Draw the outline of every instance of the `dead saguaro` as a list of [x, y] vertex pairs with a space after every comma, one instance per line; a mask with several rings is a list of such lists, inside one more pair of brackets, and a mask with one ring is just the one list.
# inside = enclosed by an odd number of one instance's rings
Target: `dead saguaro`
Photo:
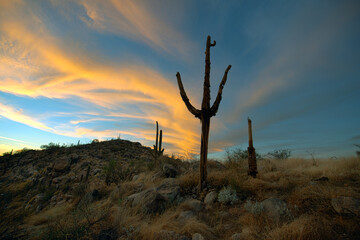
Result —
[[248, 132], [249, 138], [248, 157], [248, 163], [249, 167], [248, 171], [248, 175], [250, 175], [255, 178], [257, 173], [258, 173], [257, 170], [256, 156], [255, 149], [253, 146], [252, 129], [251, 121], [249, 117], [248, 120]]
[[206, 185], [207, 173], [207, 162], [208, 144], [210, 124], [210, 118], [217, 113], [222, 96], [222, 91], [227, 79], [227, 75], [232, 65], [229, 65], [226, 69], [222, 81], [221, 81], [216, 99], [211, 108], [210, 105], [210, 48], [216, 46], [216, 40], [211, 44], [211, 38], [209, 35], [207, 38], [205, 56], [205, 72], [203, 90], [203, 98], [201, 108], [201, 110], [197, 109], [191, 104], [182, 84], [181, 77], [178, 71], [176, 75], [181, 97], [185, 104], [187, 108], [195, 117], [200, 119], [202, 125], [201, 132], [201, 138], [200, 161], [200, 174], [199, 185], [198, 189], [200, 193]]

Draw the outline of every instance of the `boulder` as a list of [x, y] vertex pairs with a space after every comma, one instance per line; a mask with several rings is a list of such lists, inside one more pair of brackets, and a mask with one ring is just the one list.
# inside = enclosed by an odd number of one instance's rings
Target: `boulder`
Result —
[[60, 159], [56, 161], [53, 167], [53, 170], [56, 172], [63, 173], [67, 172], [70, 168], [70, 163], [67, 159], [63, 158], [65, 159]]
[[292, 217], [292, 215], [287, 206], [286, 202], [285, 202], [282, 200], [275, 198], [269, 198], [261, 202], [264, 208], [264, 212], [265, 212], [276, 222], [277, 222], [288, 219]]
[[141, 206], [142, 207], [144, 212], [149, 213], [162, 213], [165, 209], [167, 200], [160, 194], [156, 191], [156, 188], [150, 188], [138, 193], [136, 193], [129, 196], [128, 199], [131, 203], [133, 207], [137, 206]]
[[177, 170], [173, 165], [166, 163], [163, 166], [163, 171], [164, 175], [168, 178], [175, 178], [177, 174]]
[[239, 240], [243, 239], [241, 233], [236, 233], [231, 236], [231, 240]]
[[204, 201], [204, 202], [206, 205], [210, 205], [214, 203], [216, 201], [217, 197], [217, 193], [215, 191], [211, 191], [213, 192], [208, 193], [205, 198]]
[[164, 197], [168, 202], [172, 202], [179, 196], [180, 192], [180, 187], [175, 181], [175, 179], [165, 179], [161, 184], [161, 185], [156, 188], [156, 191]]
[[195, 217], [195, 215], [193, 211], [187, 210], [188, 211], [183, 211], [179, 214], [178, 219], [181, 220], [186, 221], [191, 218], [194, 217]]
[[349, 214], [360, 215], [360, 200], [355, 198], [342, 196], [340, 197], [334, 198], [331, 200], [331, 204], [335, 211], [340, 214]]
[[205, 240], [205, 239], [200, 233], [196, 233], [192, 235], [192, 240]]
[[187, 200], [182, 204], [186, 207], [191, 210], [195, 212], [198, 212], [202, 210], [204, 205], [202, 202], [196, 199], [189, 199]]

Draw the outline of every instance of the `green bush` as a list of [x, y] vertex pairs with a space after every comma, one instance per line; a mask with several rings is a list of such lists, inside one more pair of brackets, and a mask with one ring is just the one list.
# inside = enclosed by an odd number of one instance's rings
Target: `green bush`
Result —
[[289, 158], [291, 155], [291, 150], [287, 149], [277, 149], [272, 152], [269, 152], [268, 155], [273, 158], [276, 159], [284, 160]]
[[126, 164], [120, 161], [117, 161], [113, 159], [112, 161], [111, 159], [107, 165], [106, 164], [103, 170], [103, 174], [105, 175], [105, 183], [108, 185], [112, 183], [118, 184], [120, 182], [124, 180], [130, 179], [131, 175], [131, 172], [128, 166], [126, 166]]
[[264, 211], [264, 207], [262, 203], [261, 202], [257, 202], [257, 201], [253, 203], [249, 200], [247, 200], [244, 206], [244, 207], [246, 210], [254, 215], [259, 215]]
[[[231, 163], [231, 162], [235, 162], [245, 160], [249, 159], [248, 158], [248, 151], [240, 148], [236, 148], [232, 150], [226, 149], [226, 160]], [[262, 160], [262, 156], [256, 152], [256, 159], [260, 160], [261, 158]]]
[[41, 145], [40, 148], [44, 150], [52, 150], [61, 148], [60, 144], [58, 142], [58, 144], [51, 142], [47, 145]]
[[219, 202], [227, 205], [230, 204], [235, 204], [238, 200], [237, 193], [236, 195], [236, 190], [228, 186], [229, 187], [225, 187], [221, 190], [220, 191], [218, 195], [218, 200]]

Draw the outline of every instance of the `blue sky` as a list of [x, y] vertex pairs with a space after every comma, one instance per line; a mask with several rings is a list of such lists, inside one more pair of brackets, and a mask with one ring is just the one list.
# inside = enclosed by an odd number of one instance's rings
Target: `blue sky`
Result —
[[55, 0], [43, 1], [0, 0], [0, 153], [21, 148], [37, 148], [50, 142], [65, 144], [120, 137], [153, 146], [156, 120], [164, 132], [164, 146], [168, 154], [198, 153], [200, 142], [200, 123], [187, 110], [180, 97], [175, 74], [180, 71], [184, 86], [193, 105], [201, 107], [206, 36], [210, 35], [218, 43], [211, 51], [211, 94], [214, 101], [221, 78], [228, 64], [232, 65], [217, 115], [211, 119], [210, 144], [210, 156], [221, 157], [227, 148], [247, 148], [247, 116], [253, 120], [254, 146], [262, 154], [276, 149], [290, 149], [294, 156], [309, 157], [311, 152], [315, 157], [352, 156], [357, 149], [354, 144], [360, 144], [360, 46], [360, 3], [356, 1], [136, 1], [125, 0], [99, 1], [94, 0], [66, 1]]

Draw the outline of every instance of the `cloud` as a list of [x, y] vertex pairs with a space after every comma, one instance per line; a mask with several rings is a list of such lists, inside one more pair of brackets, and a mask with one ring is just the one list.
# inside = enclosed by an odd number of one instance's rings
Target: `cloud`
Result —
[[35, 118], [23, 114], [23, 109], [17, 110], [10, 106], [0, 103], [0, 115], [4, 117], [13, 121], [22, 123], [32, 127], [35, 128], [46, 131], [53, 131], [53, 129], [47, 126], [39, 121]]
[[158, 50], [182, 57], [187, 56], [190, 52], [191, 45], [190, 41], [186, 38], [166, 21], [165, 19], [161, 19], [161, 12], [155, 13], [152, 9], [152, 5], [147, 5], [146, 1], [117, 0], [105, 1], [95, 0], [87, 1], [84, 0], [79, 2], [85, 8], [85, 14], [80, 16], [80, 19], [86, 23], [89, 27], [102, 32], [109, 32], [117, 35], [126, 37], [136, 41], [140, 41]]
[[[0, 57], [0, 91], [23, 97], [37, 98], [40, 103], [43, 98], [60, 99], [67, 102], [70, 98], [77, 112], [92, 110], [93, 116], [83, 119], [74, 111], [68, 123], [61, 124], [33, 117], [30, 109], [26, 109], [26, 112], [1, 103], [0, 115], [14, 121], [19, 122], [38, 129], [62, 135], [76, 137], [83, 136], [95, 138], [116, 137], [119, 133], [150, 141], [154, 139], [154, 130], [143, 128], [128, 127], [124, 129], [118, 129], [114, 124], [110, 126], [104, 125], [104, 129], [98, 130], [85, 127], [81, 124], [97, 121], [115, 122], [124, 118], [141, 120], [149, 124], [153, 124], [158, 120], [164, 131], [165, 140], [177, 147], [171, 150], [180, 152], [187, 151], [191, 152], [197, 151], [199, 135], [197, 131], [198, 122], [189, 114], [180, 97], [175, 82], [175, 75], [173, 81], [166, 78], [160, 73], [144, 65], [123, 63], [119, 64], [91, 57], [80, 48], [75, 51], [70, 51], [65, 47], [68, 43], [62, 41], [51, 34], [40, 19], [36, 18], [37, 25], [33, 25], [31, 12], [21, 18], [12, 18], [0, 19], [0, 29], [1, 33], [0, 46], [5, 46]], [[145, 27], [138, 23], [131, 23], [143, 30], [146, 37], [159, 46], [166, 40], [153, 38], [145, 32]], [[125, 2], [131, 6], [122, 13], [130, 19], [130, 14], [125, 11], [144, 11], [144, 9], [137, 10], [137, 6], [130, 2]], [[55, 116], [59, 115], [56, 109], [44, 109], [43, 116]], [[162, 48], [168, 49], [167, 45]]]

